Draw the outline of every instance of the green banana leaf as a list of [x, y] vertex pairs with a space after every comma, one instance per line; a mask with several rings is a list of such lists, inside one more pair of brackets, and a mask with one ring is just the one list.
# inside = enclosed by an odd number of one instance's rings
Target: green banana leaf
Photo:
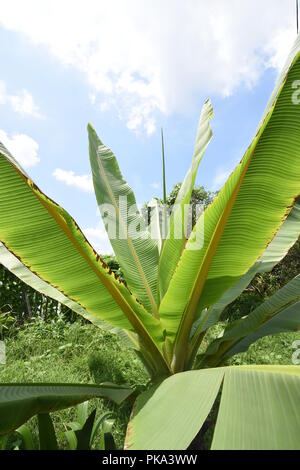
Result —
[[300, 449], [300, 411], [299, 407], [300, 393], [300, 368], [289, 366], [245, 366], [199, 370], [180, 373], [165, 380], [162, 384], [140, 396], [135, 404], [131, 420], [128, 426], [126, 440], [126, 449], [133, 450], [141, 449], [150, 450], [185, 450], [196, 436], [206, 419], [221, 388], [221, 401], [213, 438], [212, 449], [277, 449]]
[[78, 304], [88, 312], [89, 318], [94, 317], [94, 323], [98, 319], [109, 323], [116, 327], [137, 332], [152, 356], [157, 363], [161, 363], [161, 367], [167, 370], [162, 357], [162, 345], [165, 338], [160, 323], [148, 312], [144, 308], [129, 291], [127, 287], [114, 276], [99, 256], [88, 243], [78, 226], [67, 212], [44, 195], [21, 169], [9, 152], [0, 144], [0, 239], [5, 248], [13, 254], [21, 263], [45, 282], [61, 292], [66, 297]]
[[111, 451], [112, 451], [116, 450], [116, 446], [114, 438], [112, 434], [108, 432], [104, 434], [104, 450]]
[[271, 271], [286, 255], [290, 249], [300, 237], [300, 200], [297, 200], [292, 210], [276, 235], [261, 257], [247, 273], [235, 284], [227, 291], [223, 295], [217, 303], [210, 307], [209, 311], [202, 314], [198, 320], [197, 331], [202, 332], [216, 324], [226, 306], [235, 300], [244, 290], [249, 284], [256, 274]]
[[16, 433], [21, 437], [22, 441], [22, 446], [24, 449], [25, 450], [35, 450], [35, 445], [33, 435], [31, 431], [27, 425], [25, 424], [24, 424], [17, 429], [16, 428]]
[[81, 426], [79, 427], [83, 427], [85, 423], [88, 418], [88, 401], [84, 401], [86, 402], [81, 403], [78, 405], [77, 406], [77, 418], [76, 423], [77, 423]]
[[40, 450], [58, 450], [58, 445], [56, 437], [55, 431], [52, 420], [49, 413], [39, 413], [38, 416], [39, 441], [40, 445]]
[[265, 368], [248, 366], [244, 368], [230, 368], [225, 374], [220, 407], [211, 449], [214, 450], [300, 450], [300, 445], [299, 439], [300, 425], [299, 403], [300, 397], [300, 368], [290, 366]]
[[[91, 166], [96, 197], [102, 217], [106, 220], [106, 228], [116, 226], [116, 231], [108, 232], [110, 241], [129, 286], [133, 293], [147, 309], [157, 315], [156, 297], [158, 261], [159, 254], [156, 242], [152, 240], [143, 218], [138, 211], [134, 194], [122, 176], [116, 159], [111, 150], [104, 146], [93, 128], [89, 124], [88, 129]], [[108, 205], [114, 209], [114, 213], [107, 209]], [[138, 230], [138, 236], [133, 232]]]
[[265, 336], [286, 332], [300, 331], [300, 274], [291, 281], [260, 305], [246, 317], [235, 322], [226, 329], [223, 336], [217, 339], [211, 343], [203, 357], [203, 363], [212, 363], [215, 365], [238, 353], [246, 351], [250, 345], [259, 339]]
[[[291, 210], [300, 192], [300, 107], [294, 104], [292, 100], [294, 82], [300, 74], [300, 38], [299, 36], [276, 87], [276, 91], [267, 107], [264, 119], [243, 158], [213, 202], [199, 219], [186, 245], [166, 293], [160, 304], [160, 317], [172, 342], [177, 338], [174, 351], [175, 361], [175, 370], [182, 370], [183, 357], [197, 310], [201, 310], [216, 303], [226, 291], [242, 277], [261, 256], [274, 237]], [[204, 227], [203, 237], [197, 237], [200, 225]]]
[[159, 386], [155, 386], [138, 397], [133, 409], [132, 418], [128, 425], [125, 445], [125, 449], [132, 450], [169, 450], [186, 449], [199, 430], [208, 415], [215, 400], [223, 379], [224, 373], [222, 367], [219, 370], [191, 371], [181, 374], [177, 374], [167, 379]]
[[159, 274], [160, 296], [162, 299], [166, 292], [186, 242], [186, 233], [188, 218], [184, 216], [184, 207], [189, 204], [194, 186], [198, 168], [207, 147], [212, 137], [212, 131], [210, 125], [210, 121], [213, 116], [213, 109], [210, 100], [206, 100], [201, 113], [197, 132], [195, 148], [191, 165], [178, 193], [170, 220], [170, 226], [168, 236], [164, 242], [162, 251], [159, 262]]
[[133, 391], [129, 386], [120, 386], [108, 383], [97, 385], [67, 384], [15, 384], [0, 384], [0, 436], [8, 433], [18, 428], [25, 423], [34, 415], [52, 412], [73, 406], [92, 398], [107, 398], [119, 404], [129, 397]]
[[90, 450], [90, 448], [91, 438], [95, 421], [96, 412], [95, 408], [88, 417], [83, 426], [80, 430], [75, 431], [76, 436], [77, 440], [77, 445], [76, 449], [79, 450]]
[[[95, 420], [91, 435], [90, 442], [90, 446], [92, 446], [96, 438], [98, 432], [100, 429], [104, 433], [106, 429], [106, 423], [114, 423], [114, 420], [108, 419], [112, 416], [110, 412], [106, 412], [101, 415]], [[113, 426], [111, 426], [110, 431], [112, 427]]]
[[11, 253], [10, 253], [0, 241], [0, 263], [25, 283], [39, 292], [65, 305], [73, 311], [80, 315], [102, 329], [118, 335], [126, 347], [135, 349], [139, 349], [139, 344], [136, 335], [132, 332], [126, 331], [123, 329], [115, 327], [101, 320], [98, 316], [91, 314], [81, 306], [64, 295], [60, 291], [41, 279], [27, 268]]
[[99, 450], [116, 450], [116, 448], [113, 436], [111, 432], [114, 424], [114, 419], [105, 419], [102, 423], [101, 429], [100, 442], [97, 448]]

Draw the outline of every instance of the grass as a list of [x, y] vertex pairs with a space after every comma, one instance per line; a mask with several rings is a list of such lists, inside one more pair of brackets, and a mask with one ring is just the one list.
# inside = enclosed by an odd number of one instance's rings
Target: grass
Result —
[[[269, 365], [274, 364], [289, 365], [293, 365], [292, 359], [293, 353], [295, 353], [293, 346], [294, 341], [300, 340], [300, 332], [295, 333], [281, 334], [275, 336], [263, 338], [259, 340], [251, 346], [247, 352], [236, 355], [231, 359], [230, 364], [236, 365], [247, 364], [264, 364]], [[299, 345], [298, 349], [300, 349], [300, 341]]]
[[[292, 357], [296, 350], [293, 346], [295, 341], [299, 341], [299, 346], [296, 348], [300, 350], [300, 330], [299, 332], [289, 333], [283, 333], [272, 336], [265, 337], [260, 339], [250, 346], [247, 351], [236, 355], [226, 362], [226, 365], [245, 365], [249, 364], [270, 365], [278, 364], [283, 365], [293, 365]], [[227, 322], [220, 322], [209, 330], [208, 331], [204, 339], [203, 345], [201, 347], [200, 352], [204, 352], [208, 345], [216, 338], [220, 335], [223, 330], [228, 324]], [[298, 356], [300, 364], [300, 352]]]
[[[98, 383], [106, 381], [110, 381], [121, 384], [127, 382], [141, 391], [147, 386], [148, 376], [141, 362], [132, 350], [126, 349], [115, 335], [103, 331], [91, 325], [77, 321], [72, 324], [59, 319], [55, 322], [49, 323], [37, 319], [18, 330], [15, 334], [6, 339], [7, 357], [7, 362], [5, 366], [0, 366], [0, 382], [51, 382]], [[292, 356], [295, 351], [292, 346], [294, 341], [300, 340], [300, 332], [296, 333], [284, 334], [261, 339], [251, 346], [247, 352], [236, 356], [231, 360], [231, 364], [292, 364]], [[126, 426], [131, 410], [132, 403], [128, 402], [118, 407], [105, 400], [91, 400], [89, 405], [90, 411], [96, 406], [98, 415], [106, 411], [111, 411], [115, 419], [113, 432], [118, 448], [122, 449], [126, 430]], [[66, 429], [65, 423], [75, 420], [76, 408], [72, 408], [52, 414], [59, 441], [61, 447], [66, 448], [66, 441], [63, 434]], [[35, 417], [30, 422], [30, 427], [35, 428]]]
[[[0, 382], [48, 382], [97, 383], [110, 381], [121, 384], [125, 383], [135, 386], [141, 390], [145, 387], [148, 380], [147, 372], [133, 350], [125, 349], [116, 336], [90, 325], [78, 321], [72, 324], [59, 320], [49, 324], [37, 319], [18, 331], [16, 335], [6, 339], [6, 366], [0, 365]], [[131, 403], [126, 403], [118, 407], [107, 400], [90, 400], [89, 407], [90, 411], [97, 406], [97, 416], [106, 411], [111, 411], [115, 420], [113, 432], [118, 448], [122, 448], [126, 430], [126, 426], [131, 410]], [[62, 434], [66, 430], [65, 423], [74, 420], [76, 413], [75, 407], [52, 414], [53, 419], [60, 445], [66, 447], [66, 442]], [[32, 418], [30, 425], [35, 427], [35, 418]]]

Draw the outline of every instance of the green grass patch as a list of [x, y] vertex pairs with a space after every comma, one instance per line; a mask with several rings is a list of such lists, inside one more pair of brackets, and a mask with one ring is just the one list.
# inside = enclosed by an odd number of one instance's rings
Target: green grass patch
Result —
[[[0, 365], [0, 382], [36, 382], [79, 383], [99, 383], [109, 381], [121, 384], [127, 383], [140, 390], [144, 389], [149, 379], [143, 365], [132, 349], [125, 349], [117, 336], [101, 330], [90, 324], [84, 324], [79, 321], [72, 324], [59, 320], [48, 324], [39, 319], [22, 327], [15, 335], [6, 339], [6, 348], [7, 352], [6, 365]], [[97, 406], [97, 416], [106, 411], [111, 411], [115, 420], [113, 432], [118, 448], [122, 448], [126, 430], [126, 426], [131, 410], [132, 404], [129, 400], [119, 407], [106, 400], [95, 400], [90, 400], [89, 407], [90, 411]], [[52, 414], [60, 445], [66, 447], [66, 442], [62, 434], [66, 430], [65, 423], [74, 420], [76, 413], [75, 407]], [[35, 427], [35, 417], [29, 424]]]
[[[98, 383], [109, 381], [120, 384], [128, 383], [140, 391], [145, 390], [149, 378], [143, 365], [133, 350], [125, 348], [117, 336], [97, 328], [93, 325], [78, 321], [71, 323], [60, 320], [47, 322], [37, 319], [21, 327], [12, 335], [6, 339], [7, 359], [6, 365], [0, 365], [0, 382], [49, 382]], [[292, 364], [292, 356], [295, 351], [293, 344], [296, 340], [300, 341], [300, 332], [263, 338], [251, 346], [247, 352], [236, 356], [230, 360], [230, 364]], [[129, 400], [119, 407], [105, 400], [90, 400], [89, 409], [97, 408], [97, 416], [107, 411], [111, 411], [115, 420], [113, 432], [118, 448], [122, 449], [128, 420], [133, 402]], [[77, 409], [71, 408], [52, 415], [60, 447], [66, 448], [67, 442], [64, 436], [66, 429], [66, 423], [75, 419]], [[219, 324], [209, 332], [205, 340], [210, 340], [219, 334], [224, 325]], [[36, 418], [32, 418], [29, 424], [32, 429], [36, 429]]]

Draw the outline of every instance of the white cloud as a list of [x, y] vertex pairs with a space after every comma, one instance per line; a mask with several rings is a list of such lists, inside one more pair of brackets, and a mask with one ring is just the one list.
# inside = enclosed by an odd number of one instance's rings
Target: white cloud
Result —
[[53, 173], [53, 175], [56, 179], [58, 181], [63, 182], [69, 186], [75, 187], [85, 192], [93, 192], [93, 183], [91, 175], [77, 175], [72, 171], [68, 171], [57, 168]]
[[33, 97], [28, 90], [24, 89], [18, 94], [9, 94], [7, 91], [7, 87], [5, 81], [0, 81], [0, 104], [6, 104], [6, 103], [10, 104], [14, 111], [23, 116], [30, 116], [39, 119], [44, 119], [44, 116], [40, 112], [39, 108], [35, 103]]
[[109, 103], [126, 122], [128, 128], [135, 131], [143, 129], [149, 134], [154, 132], [158, 113], [184, 112], [199, 105], [195, 99], [196, 94], [229, 96], [241, 85], [253, 87], [267, 68], [272, 67], [277, 69], [282, 63], [295, 36], [295, 1], [285, 2], [281, 0], [215, 0], [202, 1], [196, 0], [152, 0], [146, 3], [139, 0], [80, 0], [76, 2], [69, 0], [26, 0], [0, 0], [1, 15], [0, 24], [7, 29], [25, 33], [33, 43], [46, 46], [52, 55], [66, 65], [74, 67], [85, 74], [91, 87], [92, 100], [97, 103], [96, 94], [105, 106]]
[[16, 112], [22, 115], [28, 115], [39, 119], [43, 119], [45, 117], [40, 113], [39, 109], [34, 102], [32, 95], [25, 89], [24, 89], [21, 94], [17, 95], [11, 95], [9, 98], [11, 104], [15, 112]]
[[3, 144], [23, 167], [27, 168], [35, 166], [40, 160], [37, 154], [39, 146], [37, 142], [26, 134], [13, 134], [10, 138], [5, 131], [0, 129], [0, 140]]
[[161, 186], [159, 182], [153, 182], [150, 184], [151, 188], [156, 189], [160, 189]]
[[230, 175], [231, 172], [223, 169], [219, 169], [215, 177], [214, 177], [212, 186], [212, 190], [219, 190], [227, 180]]
[[112, 254], [113, 252], [109, 239], [104, 226], [102, 222], [99, 223], [95, 228], [91, 227], [83, 229], [83, 232], [90, 243], [99, 254]]
[[275, 36], [270, 40], [265, 49], [266, 49], [269, 59], [268, 65], [272, 68], [280, 70], [283, 66], [285, 62], [287, 56], [287, 52], [291, 48], [293, 43], [295, 39], [294, 31], [291, 29], [286, 29], [281, 31]]

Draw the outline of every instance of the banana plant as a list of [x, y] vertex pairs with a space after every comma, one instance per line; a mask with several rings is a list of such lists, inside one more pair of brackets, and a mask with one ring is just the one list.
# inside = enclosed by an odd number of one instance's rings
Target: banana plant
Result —
[[[107, 447], [109, 441], [114, 447], [114, 439], [111, 430], [114, 423], [109, 412], [104, 413], [96, 419], [96, 408], [88, 415], [88, 401], [78, 404], [76, 421], [69, 422], [65, 425], [68, 430], [63, 434], [68, 444], [68, 450], [91, 450], [97, 436], [101, 430], [100, 439], [100, 444], [97, 445], [97, 450], [114, 450]], [[42, 413], [37, 415], [38, 421], [38, 446], [36, 445], [33, 431], [25, 424], [16, 429], [15, 433], [21, 441], [21, 446], [22, 450], [58, 450], [59, 448], [53, 422], [49, 413]], [[12, 447], [19, 450], [20, 445]]]
[[[128, 426], [125, 449], [184, 449], [190, 444], [205, 421], [220, 391], [221, 399], [212, 445], [212, 449], [299, 449], [300, 417], [300, 372], [298, 367], [260, 366], [228, 367], [226, 360], [262, 336], [300, 329], [299, 276], [246, 318], [231, 326], [203, 352], [203, 340], [208, 330], [218, 323], [223, 309], [238, 296], [257, 273], [271, 270], [286, 254], [300, 235], [300, 115], [299, 96], [300, 62], [300, 38], [298, 38], [288, 58], [253, 139], [240, 162], [214, 200], [200, 217], [188, 236], [184, 208], [189, 204], [199, 165], [212, 136], [210, 122], [214, 113], [211, 102], [207, 99], [201, 112], [192, 163], [179, 192], [169, 220], [168, 236], [164, 239], [153, 237], [137, 208], [134, 194], [124, 179], [113, 152], [102, 143], [92, 126], [88, 125], [90, 161], [96, 198], [114, 251], [127, 282], [120, 281], [91, 246], [72, 217], [39, 189], [4, 146], [0, 145], [0, 262], [29, 285], [64, 304], [99, 327], [109, 329], [117, 334], [140, 355], [150, 373], [149, 390], [137, 397]], [[9, 404], [10, 391], [7, 385], [6, 396]]]
[[[101, 430], [100, 441], [97, 450], [115, 450], [115, 442], [111, 431], [114, 424], [114, 419], [112, 419], [110, 411], [102, 414], [96, 419], [96, 408], [88, 416], [88, 402], [84, 402], [77, 406], [77, 418], [75, 422], [68, 423], [67, 425], [71, 430], [65, 431], [65, 437], [67, 438], [70, 450], [90, 450], [94, 444], [97, 435]], [[109, 442], [111, 446], [108, 445]]]

